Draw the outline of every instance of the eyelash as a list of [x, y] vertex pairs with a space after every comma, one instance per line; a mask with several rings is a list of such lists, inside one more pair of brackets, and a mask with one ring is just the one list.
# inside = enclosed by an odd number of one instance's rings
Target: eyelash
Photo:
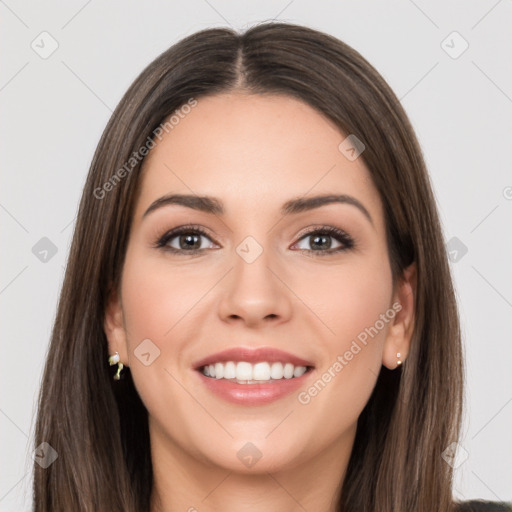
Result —
[[[311, 253], [315, 256], [319, 256], [330, 255], [351, 249], [355, 246], [354, 240], [344, 231], [331, 226], [321, 226], [323, 227], [313, 229], [301, 235], [301, 236], [294, 245], [306, 237], [319, 234], [327, 235], [337, 239], [337, 241], [343, 244], [342, 246], [334, 249], [325, 250], [299, 249], [296, 251]], [[198, 225], [186, 225], [174, 229], [167, 232], [157, 240], [153, 247], [179, 255], [192, 255], [200, 253], [208, 249], [203, 249], [183, 250], [174, 248], [167, 246], [170, 240], [182, 234], [196, 234], [204, 236], [211, 240], [209, 234]]]

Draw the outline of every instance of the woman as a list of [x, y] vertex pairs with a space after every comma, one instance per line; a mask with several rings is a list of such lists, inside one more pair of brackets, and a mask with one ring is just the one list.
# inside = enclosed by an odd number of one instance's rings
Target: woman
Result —
[[[266, 22], [240, 35], [226, 29], [206, 29], [179, 42], [151, 63], [128, 90], [110, 120], [95, 153], [82, 198], [41, 389], [35, 446], [47, 443], [57, 455], [53, 463], [34, 466], [35, 511], [305, 510], [374, 512], [476, 510], [477, 503], [454, 504], [451, 494], [452, 457], [460, 426], [463, 370], [458, 315], [436, 206], [419, 145], [402, 106], [381, 76], [354, 50], [331, 36], [300, 26]], [[487, 504], [494, 510], [508, 510], [504, 504]]]

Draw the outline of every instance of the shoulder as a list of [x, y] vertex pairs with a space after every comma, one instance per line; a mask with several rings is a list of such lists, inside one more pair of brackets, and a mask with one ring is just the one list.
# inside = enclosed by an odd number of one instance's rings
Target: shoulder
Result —
[[494, 502], [479, 500], [470, 500], [472, 501], [459, 502], [454, 504], [454, 512], [512, 512], [512, 503], [500, 502]]

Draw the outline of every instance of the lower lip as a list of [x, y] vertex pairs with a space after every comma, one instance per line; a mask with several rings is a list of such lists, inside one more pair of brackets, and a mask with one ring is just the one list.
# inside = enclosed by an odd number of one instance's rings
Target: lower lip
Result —
[[312, 368], [300, 377], [288, 379], [282, 379], [271, 382], [258, 384], [240, 384], [224, 379], [217, 379], [205, 376], [200, 370], [196, 371], [200, 378], [207, 388], [218, 396], [229, 402], [241, 405], [261, 405], [273, 402], [283, 397], [292, 393], [300, 388], [310, 376], [313, 372]]

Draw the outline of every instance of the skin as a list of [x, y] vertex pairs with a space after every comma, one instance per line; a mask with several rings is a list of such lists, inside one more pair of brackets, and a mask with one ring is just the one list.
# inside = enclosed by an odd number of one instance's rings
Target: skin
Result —
[[[125, 366], [129, 366], [137, 389], [148, 411], [154, 478], [151, 511], [201, 510], [288, 512], [301, 510], [334, 511], [354, 440], [357, 420], [372, 392], [381, 366], [397, 368], [397, 351], [406, 360], [413, 327], [415, 265], [407, 269], [404, 280], [393, 284], [387, 249], [382, 203], [361, 157], [351, 163], [337, 148], [345, 137], [332, 122], [306, 104], [285, 95], [256, 95], [238, 92], [198, 99], [198, 105], [153, 148], [145, 161], [119, 291], [113, 292], [104, 319], [110, 354], [118, 352]], [[313, 362], [315, 367], [302, 391], [312, 385], [346, 352], [359, 333], [370, 327], [398, 300], [402, 308], [307, 405], [299, 403], [296, 392], [267, 405], [245, 406], [231, 404], [210, 393], [191, 366], [198, 359], [232, 346], [277, 347]], [[333, 204], [293, 215], [280, 215], [281, 205], [292, 198], [333, 193], [356, 197], [371, 214], [372, 224], [359, 209], [349, 204]], [[154, 200], [171, 193], [206, 195], [221, 199], [226, 211], [222, 216], [169, 204], [142, 217]], [[355, 241], [354, 248], [331, 254], [313, 254], [314, 237], [304, 235], [306, 228], [332, 226], [346, 231]], [[175, 254], [153, 247], [159, 237], [171, 229], [190, 223], [201, 225], [209, 235], [201, 238], [202, 253], [190, 255], [178, 236], [168, 242], [183, 253]], [[248, 235], [254, 238], [264, 251], [253, 263], [247, 263], [235, 250]], [[144, 339], [149, 339], [161, 353], [149, 366], [144, 365], [133, 353]], [[250, 441], [263, 455], [252, 467], [245, 467], [236, 453]], [[331, 251], [344, 243], [330, 237]]]

